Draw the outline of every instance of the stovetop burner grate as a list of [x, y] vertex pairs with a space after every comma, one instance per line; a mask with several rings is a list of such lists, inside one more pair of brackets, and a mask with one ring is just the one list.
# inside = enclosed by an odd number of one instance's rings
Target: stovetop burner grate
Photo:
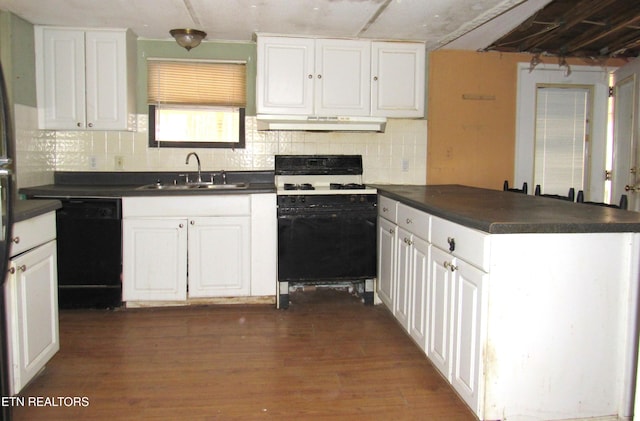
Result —
[[287, 190], [315, 190], [315, 187], [310, 183], [303, 183], [299, 184], [289, 183], [285, 183], [284, 185], [284, 189]]
[[330, 189], [333, 190], [357, 190], [364, 189], [367, 187], [363, 184], [357, 183], [330, 183]]

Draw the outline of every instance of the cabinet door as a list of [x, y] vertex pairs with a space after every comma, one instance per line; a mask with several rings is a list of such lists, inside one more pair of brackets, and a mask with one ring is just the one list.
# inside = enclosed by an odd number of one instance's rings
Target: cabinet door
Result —
[[123, 301], [148, 300], [185, 300], [187, 287], [187, 221], [182, 219], [123, 219]]
[[372, 109], [371, 114], [375, 116], [400, 117], [424, 117], [425, 81], [425, 45], [420, 43], [372, 42], [372, 79], [371, 86], [372, 92], [371, 97]]
[[429, 265], [430, 245], [425, 241], [414, 235], [413, 238], [411, 264], [411, 289], [410, 296], [409, 329], [410, 334], [423, 351], [426, 351], [427, 335], [427, 319], [428, 287]]
[[210, 218], [193, 218], [189, 220], [188, 256], [189, 270], [188, 283], [190, 297], [240, 296], [249, 295], [250, 291], [250, 217], [212, 217]]
[[314, 91], [315, 103], [314, 114], [324, 116], [337, 116], [341, 115], [356, 116], [370, 116], [370, 76], [371, 54], [369, 41], [355, 40], [317, 39], [315, 45], [315, 87]]
[[44, 129], [76, 129], [85, 127], [85, 48], [84, 31], [36, 27], [36, 40], [38, 111], [40, 127]]
[[455, 300], [453, 308], [453, 332], [454, 336], [452, 348], [452, 373], [451, 382], [453, 386], [467, 404], [477, 413], [478, 401], [478, 389], [482, 372], [481, 349], [483, 303], [486, 302], [483, 298], [484, 285], [488, 275], [476, 268], [458, 259], [455, 271]]
[[314, 68], [314, 40], [303, 38], [259, 37], [257, 48], [257, 112], [263, 114], [280, 114], [309, 115], [313, 114], [313, 87], [315, 75]]
[[11, 373], [10, 394], [16, 394], [40, 371], [59, 349], [58, 321], [56, 242], [55, 239], [15, 258], [10, 261], [8, 280], [6, 286], [7, 322], [10, 346]]
[[127, 128], [127, 121], [128, 115], [126, 90], [127, 86], [127, 76], [126, 33], [110, 31], [86, 31], [86, 125], [88, 129], [105, 130], [123, 130]]
[[393, 312], [393, 305], [394, 293], [396, 282], [396, 265], [397, 233], [397, 229], [396, 225], [379, 216], [378, 221], [378, 269], [377, 288], [378, 296], [387, 307]]
[[427, 355], [436, 368], [449, 380], [451, 375], [451, 358], [452, 328], [451, 312], [454, 286], [454, 272], [450, 271], [451, 264], [455, 264], [455, 258], [436, 247], [432, 247], [429, 266], [430, 274], [429, 284], [428, 321], [428, 332]]
[[409, 315], [411, 275], [412, 243], [412, 237], [411, 233], [398, 227], [397, 269], [396, 292], [394, 299], [393, 312], [396, 318], [405, 329], [409, 330]]

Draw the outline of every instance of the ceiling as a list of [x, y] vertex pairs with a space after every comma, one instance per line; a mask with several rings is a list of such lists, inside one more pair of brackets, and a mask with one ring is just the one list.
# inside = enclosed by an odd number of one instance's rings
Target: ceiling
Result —
[[131, 28], [139, 37], [147, 39], [170, 40], [169, 30], [175, 28], [194, 28], [206, 31], [208, 40], [252, 41], [256, 32], [327, 37], [414, 40], [425, 41], [429, 51], [440, 48], [453, 49], [543, 53], [568, 56], [637, 56], [640, 49], [640, 1], [633, 0], [294, 0], [101, 0], [0, 0], [0, 9], [7, 10], [34, 24], [86, 27], [106, 27]]
[[[85, 27], [124, 27], [132, 29], [139, 37], [150, 39], [170, 39], [169, 30], [175, 28], [195, 28], [208, 32], [207, 40], [228, 40], [251, 41], [255, 32], [322, 36], [412, 40], [426, 41], [428, 49], [438, 48], [523, 3], [545, 3], [550, 0], [318, 0], [102, 0], [98, 1], [76, 0], [0, 0], [0, 9], [7, 10], [34, 24], [40, 24]], [[500, 35], [512, 28], [500, 28]], [[519, 17], [522, 22], [529, 14]], [[487, 47], [487, 44], [471, 48]], [[495, 34], [490, 41], [496, 40]]]

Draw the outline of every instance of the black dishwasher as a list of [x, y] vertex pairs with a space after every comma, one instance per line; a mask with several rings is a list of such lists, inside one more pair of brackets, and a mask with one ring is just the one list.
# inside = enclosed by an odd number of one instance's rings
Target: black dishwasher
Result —
[[122, 285], [121, 281], [122, 261], [121, 200], [117, 198], [79, 198], [77, 199], [62, 199], [62, 208], [57, 211], [56, 222], [57, 229], [58, 297], [60, 308], [114, 308], [122, 305]]

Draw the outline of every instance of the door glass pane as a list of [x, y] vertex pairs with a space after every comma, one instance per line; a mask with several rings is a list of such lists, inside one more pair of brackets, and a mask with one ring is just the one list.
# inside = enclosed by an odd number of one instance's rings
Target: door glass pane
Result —
[[541, 186], [542, 193], [566, 195], [572, 186], [576, 191], [584, 190], [586, 167], [588, 124], [590, 90], [586, 88], [554, 87], [537, 87], [535, 146], [534, 183]]

